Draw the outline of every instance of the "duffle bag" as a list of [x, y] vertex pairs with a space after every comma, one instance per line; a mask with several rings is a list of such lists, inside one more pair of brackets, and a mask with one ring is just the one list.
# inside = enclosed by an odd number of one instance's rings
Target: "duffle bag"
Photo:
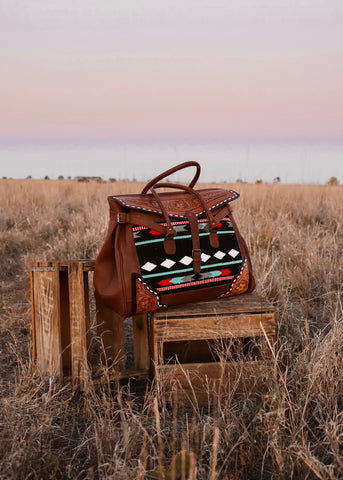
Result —
[[[94, 284], [97, 301], [107, 306], [124, 317], [168, 307], [227, 297], [252, 291], [255, 286], [248, 249], [244, 240], [240, 234], [231, 212], [230, 203], [240, 196], [235, 191], [217, 188], [193, 189], [200, 175], [200, 166], [197, 162], [189, 161], [168, 170], [147, 183], [140, 194], [115, 195], [108, 197], [110, 212], [109, 226], [105, 241], [96, 259], [94, 278]], [[160, 181], [174, 173], [188, 167], [196, 167], [196, 173], [188, 186], [169, 182]]]

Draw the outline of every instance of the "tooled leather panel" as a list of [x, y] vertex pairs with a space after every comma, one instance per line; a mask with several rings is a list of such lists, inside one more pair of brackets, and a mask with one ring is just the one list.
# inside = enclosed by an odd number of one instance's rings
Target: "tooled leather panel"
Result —
[[[175, 217], [184, 217], [186, 211], [191, 212], [198, 216], [204, 212], [204, 208], [196, 197], [189, 193], [181, 192], [175, 192], [171, 193], [159, 193], [159, 196], [165, 207], [169, 215]], [[161, 214], [160, 208], [151, 194], [143, 195], [122, 195], [109, 197], [119, 202], [123, 206], [149, 212]], [[239, 197], [238, 193], [231, 190], [217, 189], [207, 189], [203, 190], [197, 190], [212, 211], [230, 202]]]
[[153, 291], [138, 277], [136, 280], [136, 314], [140, 313], [149, 312], [156, 310], [164, 306], [160, 304], [158, 294]]
[[248, 265], [247, 260], [245, 260], [240, 273], [233, 282], [231, 286], [229, 291], [225, 294], [220, 296], [220, 298], [223, 298], [236, 295], [242, 294], [247, 292], [249, 287], [249, 269]]

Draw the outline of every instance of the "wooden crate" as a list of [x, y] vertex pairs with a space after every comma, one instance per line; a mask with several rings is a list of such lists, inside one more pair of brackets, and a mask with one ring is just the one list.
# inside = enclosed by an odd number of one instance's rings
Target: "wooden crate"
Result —
[[[125, 366], [124, 322], [123, 318], [102, 305], [95, 305], [93, 290], [89, 288], [89, 275], [94, 271], [95, 261], [76, 261], [60, 262], [35, 262], [30, 265], [32, 315], [33, 354], [38, 369], [44, 374], [61, 379], [71, 376], [74, 387], [87, 392], [90, 379], [99, 372], [99, 365], [106, 366], [115, 372], [116, 378], [126, 378], [131, 377], [144, 378], [149, 375], [150, 361], [148, 342], [148, 329], [146, 315], [138, 315], [132, 318], [133, 326], [134, 368], [127, 370]], [[96, 340], [91, 347], [91, 337], [95, 337]]]
[[166, 391], [172, 393], [176, 388], [181, 395], [202, 403], [207, 402], [210, 396], [217, 395], [221, 389], [233, 389], [237, 391], [254, 388], [263, 382], [263, 376], [268, 374], [270, 368], [275, 332], [275, 309], [265, 300], [254, 293], [224, 299], [172, 308], [167, 310], [154, 312], [149, 315], [151, 352], [154, 371], [158, 382]]

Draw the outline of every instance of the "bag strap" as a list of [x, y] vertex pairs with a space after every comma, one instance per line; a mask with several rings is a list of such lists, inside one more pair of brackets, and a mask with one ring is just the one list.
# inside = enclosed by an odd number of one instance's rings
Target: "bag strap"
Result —
[[145, 194], [157, 183], [161, 180], [174, 173], [181, 170], [192, 166], [196, 167], [196, 172], [194, 176], [189, 185], [189, 188], [193, 188], [198, 180], [200, 175], [201, 169], [200, 165], [194, 161], [189, 161], [178, 165], [162, 173], [154, 178], [146, 184], [141, 193], [141, 194]]
[[[166, 234], [164, 242], [164, 248], [167, 255], [173, 255], [176, 251], [176, 246], [174, 238], [176, 234], [176, 232], [172, 226], [170, 218], [156, 190], [159, 188], [166, 187], [180, 189], [196, 197], [206, 213], [208, 219], [208, 223], [204, 229], [209, 233], [209, 240], [212, 247], [217, 249], [219, 246], [219, 241], [217, 231], [217, 223], [206, 203], [199, 192], [187, 186], [165, 182], [166, 183], [156, 183], [149, 188], [161, 210], [166, 222]], [[199, 232], [197, 218], [195, 214], [187, 210], [185, 213], [189, 221], [191, 230], [193, 249], [192, 248], [193, 269], [195, 274], [200, 273], [201, 263], [201, 256]]]
[[159, 206], [164, 217], [166, 222], [166, 231], [164, 243], [164, 247], [165, 251], [168, 255], [172, 255], [176, 253], [176, 245], [174, 239], [177, 233], [173, 227], [167, 211], [166, 210], [161, 200], [154, 187], [151, 185], [150, 190]]
[[204, 210], [207, 216], [209, 222], [205, 228], [207, 232], [217, 227], [217, 223], [214, 218], [206, 202], [203, 198], [199, 191], [195, 190], [188, 186], [166, 182], [157, 183], [149, 190], [160, 188], [166, 188], [179, 189], [188, 192], [196, 197]]

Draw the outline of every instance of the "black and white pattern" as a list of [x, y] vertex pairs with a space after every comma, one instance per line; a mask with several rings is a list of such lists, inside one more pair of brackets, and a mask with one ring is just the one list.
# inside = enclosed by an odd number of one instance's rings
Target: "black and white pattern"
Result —
[[242, 263], [241, 255], [235, 233], [229, 218], [224, 218], [218, 225], [219, 249], [214, 249], [209, 243], [209, 233], [203, 230], [209, 221], [205, 219], [198, 220], [201, 255], [201, 274], [195, 275], [193, 271], [192, 258], [192, 238], [189, 221], [172, 222], [173, 226], [177, 233], [175, 237], [176, 251], [175, 255], [166, 255], [164, 248], [164, 234], [145, 227], [137, 226], [132, 229], [141, 269], [142, 278], [153, 290], [160, 291], [166, 294], [196, 288], [206, 287], [211, 283], [216, 284], [227, 283], [233, 279], [238, 273]]

